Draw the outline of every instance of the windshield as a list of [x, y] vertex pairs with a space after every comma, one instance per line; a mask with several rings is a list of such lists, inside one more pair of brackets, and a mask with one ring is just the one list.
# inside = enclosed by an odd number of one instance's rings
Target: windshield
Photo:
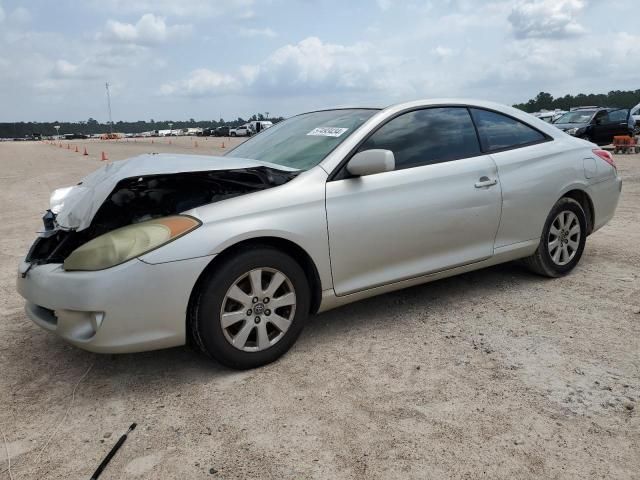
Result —
[[591, 119], [596, 110], [581, 110], [577, 111], [569, 112], [563, 115], [554, 122], [559, 124], [570, 123], [588, 123]]
[[276, 124], [230, 151], [226, 156], [241, 158], [245, 158], [272, 163], [301, 170], [306, 170], [320, 163], [326, 156], [349, 136], [368, 119], [376, 113], [376, 109], [341, 109], [308, 113], [296, 116]]

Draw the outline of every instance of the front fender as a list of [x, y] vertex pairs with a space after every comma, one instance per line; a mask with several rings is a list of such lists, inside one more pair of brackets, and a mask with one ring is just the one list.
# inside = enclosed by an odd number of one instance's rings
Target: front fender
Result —
[[280, 238], [294, 243], [307, 252], [316, 266], [323, 285], [331, 285], [331, 277], [325, 204], [325, 190], [326, 172], [317, 167], [282, 186], [204, 206], [185, 212], [201, 220], [202, 224], [199, 228], [175, 241], [142, 256], [141, 260], [152, 264], [163, 263], [218, 254], [239, 242], [264, 237]]

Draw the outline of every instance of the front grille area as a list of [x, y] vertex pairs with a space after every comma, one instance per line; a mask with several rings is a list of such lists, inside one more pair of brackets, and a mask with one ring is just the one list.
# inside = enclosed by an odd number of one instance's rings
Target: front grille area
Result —
[[27, 262], [35, 264], [61, 263], [67, 258], [70, 253], [83, 243], [83, 236], [75, 232], [57, 231], [47, 236], [39, 237], [35, 240], [28, 253], [26, 259]]

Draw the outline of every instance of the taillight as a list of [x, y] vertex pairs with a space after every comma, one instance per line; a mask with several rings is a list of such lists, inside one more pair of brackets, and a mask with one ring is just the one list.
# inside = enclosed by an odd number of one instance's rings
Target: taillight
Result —
[[617, 170], [617, 167], [611, 153], [605, 150], [599, 149], [592, 149], [593, 153], [597, 155], [600, 158], [612, 166], [613, 168]]

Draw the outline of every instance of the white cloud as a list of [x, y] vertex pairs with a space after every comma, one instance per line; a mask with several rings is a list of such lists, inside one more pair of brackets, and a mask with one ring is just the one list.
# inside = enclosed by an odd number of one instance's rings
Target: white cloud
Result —
[[152, 12], [169, 16], [176, 16], [188, 18], [194, 18], [215, 17], [231, 13], [236, 14], [240, 17], [249, 17], [253, 16], [253, 6], [256, 0], [191, 0], [187, 1], [173, 0], [91, 0], [97, 10], [102, 11], [106, 9], [120, 13], [124, 12], [133, 13], [141, 13]]
[[454, 55], [454, 50], [450, 48], [439, 45], [433, 49], [432, 50], [432, 51], [437, 57], [441, 59], [445, 59], [450, 57]]
[[148, 45], [160, 44], [177, 38], [181, 38], [187, 35], [192, 31], [190, 25], [176, 25], [168, 26], [164, 18], [156, 16], [151, 13], [146, 13], [134, 24], [120, 22], [112, 20], [107, 21], [104, 33], [100, 34], [100, 38], [131, 44]]
[[349, 46], [328, 43], [324, 43], [316, 37], [309, 37], [294, 45], [287, 45], [278, 49], [265, 60], [256, 66], [252, 81], [260, 86], [268, 87], [272, 89], [285, 90], [300, 87], [306, 90], [310, 90], [326, 88], [333, 89], [356, 89], [372, 85], [368, 76], [370, 72], [368, 58], [372, 48], [371, 44], [359, 43]]
[[586, 6], [586, 0], [524, 0], [517, 3], [513, 8], [508, 18], [515, 36], [520, 39], [529, 38], [564, 38], [584, 34], [585, 30], [583, 26], [579, 24], [576, 18]]
[[78, 65], [73, 64], [65, 60], [58, 60], [55, 64], [53, 70], [53, 76], [59, 78], [67, 78], [77, 76], [79, 69]]
[[386, 78], [387, 67], [384, 60], [380, 60], [375, 63], [376, 74], [372, 74], [371, 60], [378, 57], [370, 44], [360, 43], [349, 46], [326, 43], [315, 37], [309, 37], [296, 44], [286, 45], [276, 50], [259, 64], [242, 66], [236, 74], [228, 74], [202, 69], [192, 72], [187, 79], [162, 86], [161, 93], [167, 94], [180, 93], [194, 96], [226, 94], [231, 90], [257, 94], [271, 93], [276, 94], [284, 93], [293, 94], [315, 92], [332, 92], [350, 90], [375, 90], [381, 88]]
[[270, 28], [264, 28], [260, 29], [254, 28], [242, 28], [238, 31], [240, 35], [246, 37], [258, 37], [274, 38], [278, 35], [275, 31]]
[[160, 93], [164, 95], [184, 95], [196, 97], [211, 94], [222, 94], [231, 93], [237, 90], [241, 87], [237, 79], [230, 75], [216, 72], [206, 69], [193, 70], [187, 79], [181, 81], [165, 84], [160, 88]]
[[31, 20], [31, 14], [26, 8], [22, 7], [18, 7], [13, 10], [9, 16], [9, 21], [17, 23], [26, 24]]
[[21, 7], [17, 7], [10, 11], [6, 11], [0, 3], [0, 23], [2, 23], [6, 20], [8, 24], [15, 26], [17, 24], [27, 24], [31, 19], [31, 15], [28, 9]]
[[[638, 72], [632, 61], [640, 41], [632, 14], [620, 17], [614, 22], [600, 21], [611, 11], [609, 3], [586, 0], [444, 0], [366, 1], [344, 3], [351, 13], [339, 17], [328, 2], [314, 2], [317, 19], [333, 15], [331, 22], [315, 22], [313, 37], [307, 38], [309, 10], [277, 0], [88, 0], [82, 3], [60, 0], [51, 16], [27, 2], [0, 1], [0, 112], [7, 120], [55, 118], [98, 118], [104, 109], [104, 81], [114, 82], [114, 106], [124, 118], [192, 116], [203, 119], [214, 112], [227, 118], [259, 108], [286, 114], [335, 104], [385, 104], [422, 97], [459, 96], [486, 98], [509, 103], [525, 101], [540, 91], [549, 91], [555, 96], [573, 93], [637, 88]], [[639, 0], [614, 0], [618, 10], [631, 13]], [[369, 8], [355, 30], [351, 15], [361, 8]], [[97, 17], [101, 25], [98, 36], [93, 29]]]

